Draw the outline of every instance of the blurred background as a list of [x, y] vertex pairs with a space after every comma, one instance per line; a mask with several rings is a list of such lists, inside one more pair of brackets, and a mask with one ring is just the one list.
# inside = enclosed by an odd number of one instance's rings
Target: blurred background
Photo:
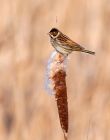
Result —
[[88, 49], [96, 52], [95, 57], [88, 54], [74, 52], [69, 56], [67, 72], [68, 101], [69, 111], [69, 129], [68, 140], [110, 140], [110, 0], [91, 0], [93, 1], [85, 0], [54, 0], [56, 1], [48, 0], [0, 0], [0, 10], [0, 140], [63, 140], [63, 134], [60, 126], [57, 109], [55, 98], [45, 90], [45, 77], [48, 58], [53, 50], [54, 50], [50, 44], [48, 35], [47, 34], [52, 27], [56, 27], [76, 42]]

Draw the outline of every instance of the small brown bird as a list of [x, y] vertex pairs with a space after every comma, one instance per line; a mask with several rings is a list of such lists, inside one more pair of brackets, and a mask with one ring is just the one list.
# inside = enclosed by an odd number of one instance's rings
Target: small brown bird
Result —
[[48, 33], [50, 37], [50, 41], [52, 45], [56, 50], [58, 52], [64, 55], [68, 55], [69, 54], [73, 52], [71, 51], [78, 51], [88, 53], [93, 55], [96, 53], [88, 50], [87, 50], [75, 42], [70, 39], [70, 38], [65, 35], [60, 31], [56, 28], [52, 28], [49, 33]]

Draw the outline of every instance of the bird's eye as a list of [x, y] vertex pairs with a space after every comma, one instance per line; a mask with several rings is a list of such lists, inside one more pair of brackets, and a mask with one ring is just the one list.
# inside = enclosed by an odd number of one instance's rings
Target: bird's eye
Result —
[[56, 36], [57, 34], [57, 32], [53, 32], [53, 36]]

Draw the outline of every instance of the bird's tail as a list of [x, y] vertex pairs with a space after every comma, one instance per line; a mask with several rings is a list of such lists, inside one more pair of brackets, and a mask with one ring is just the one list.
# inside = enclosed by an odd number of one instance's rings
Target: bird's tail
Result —
[[87, 50], [83, 49], [85, 50], [82, 50], [82, 52], [88, 53], [92, 55], [95, 55], [95, 52]]

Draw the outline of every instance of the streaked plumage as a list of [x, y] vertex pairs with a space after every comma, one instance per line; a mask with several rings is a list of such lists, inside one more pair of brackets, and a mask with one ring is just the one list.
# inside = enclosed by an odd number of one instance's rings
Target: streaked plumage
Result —
[[49, 33], [50, 39], [50, 41], [52, 45], [56, 50], [57, 51], [62, 54], [64, 55], [68, 55], [69, 54], [73, 51], [79, 51], [87, 53], [94, 55], [96, 53], [88, 50], [87, 50], [83, 47], [78, 44], [70, 39], [70, 38], [65, 35], [60, 31], [56, 28], [52, 28]]

